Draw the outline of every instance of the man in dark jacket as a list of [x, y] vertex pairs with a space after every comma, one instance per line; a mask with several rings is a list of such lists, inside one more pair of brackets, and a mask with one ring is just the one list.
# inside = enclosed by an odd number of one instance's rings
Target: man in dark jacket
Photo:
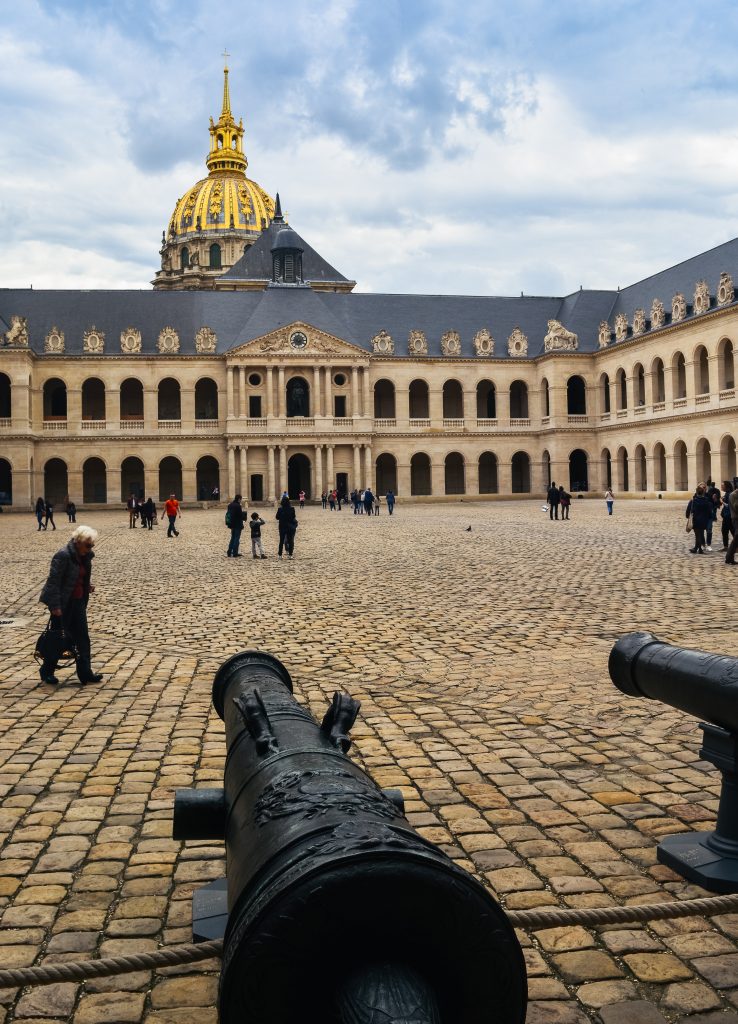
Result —
[[727, 552], [725, 560], [727, 564], [736, 565], [735, 558], [736, 550], [738, 547], [738, 487], [736, 487], [729, 493], [728, 499], [733, 531], [733, 537]]
[[241, 504], [242, 498], [241, 494], [236, 494], [232, 502], [228, 505], [226, 513], [231, 532], [230, 540], [227, 552], [227, 557], [242, 557], [239, 550], [241, 535], [244, 525], [244, 512]]
[[[73, 533], [68, 544], [53, 555], [48, 577], [38, 600], [49, 608], [52, 618], [52, 628], [63, 629], [74, 642], [77, 654], [76, 661], [77, 675], [81, 683], [98, 682], [103, 678], [101, 674], [92, 672], [90, 645], [86, 611], [90, 595], [95, 589], [91, 582], [91, 566], [94, 555], [92, 549], [97, 538], [97, 532], [86, 526], [79, 526]], [[55, 685], [59, 680], [55, 677], [56, 661], [45, 660], [39, 669], [42, 682]]]
[[560, 498], [559, 491], [556, 486], [555, 482], [552, 481], [547, 492], [547, 501], [549, 505], [550, 520], [559, 519], [558, 512]]

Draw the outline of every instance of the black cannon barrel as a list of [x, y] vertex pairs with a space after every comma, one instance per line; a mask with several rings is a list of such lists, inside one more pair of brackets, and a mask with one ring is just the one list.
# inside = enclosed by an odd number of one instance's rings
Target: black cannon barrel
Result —
[[[397, 799], [389, 798], [345, 753], [350, 743], [347, 735], [360, 706], [347, 695], [336, 694], [321, 727], [293, 696], [289, 673], [275, 657], [248, 651], [230, 658], [216, 673], [212, 700], [225, 725], [227, 748], [224, 805], [228, 906], [219, 1002], [221, 1024], [359, 1024], [376, 1020], [435, 1024], [523, 1024], [526, 1011], [526, 975], [521, 949], [510, 923], [487, 889], [411, 828]], [[210, 821], [218, 821], [217, 798], [210, 799]]]
[[621, 637], [612, 648], [609, 659], [609, 673], [614, 684], [623, 692], [629, 695], [655, 699], [738, 734], [738, 658], [711, 654], [706, 652], [682, 648], [660, 641], [650, 632], [632, 632]]

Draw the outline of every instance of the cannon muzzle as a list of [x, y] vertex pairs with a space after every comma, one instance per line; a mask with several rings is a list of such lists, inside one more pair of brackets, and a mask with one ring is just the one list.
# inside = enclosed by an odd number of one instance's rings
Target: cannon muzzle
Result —
[[276, 657], [248, 650], [231, 658], [216, 672], [212, 700], [225, 725], [227, 753], [222, 801], [216, 790], [203, 799], [203, 823], [196, 825], [197, 809], [193, 801], [178, 792], [177, 835], [211, 836], [221, 821], [226, 845], [227, 920], [219, 997], [221, 1024], [361, 1024], [376, 1020], [435, 1024], [523, 1024], [526, 1010], [526, 975], [521, 949], [509, 922], [487, 889], [412, 828], [404, 816], [401, 792], [381, 790], [346, 754], [359, 703], [337, 692], [320, 726], [293, 696], [290, 675]]

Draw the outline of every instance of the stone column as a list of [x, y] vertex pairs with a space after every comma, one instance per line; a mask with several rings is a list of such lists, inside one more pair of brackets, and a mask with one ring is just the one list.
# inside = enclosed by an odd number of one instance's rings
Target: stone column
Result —
[[229, 445], [227, 453], [228, 467], [228, 473], [226, 497], [230, 502], [237, 490], [235, 466], [235, 447]]
[[[81, 468], [74, 468], [68, 467], [67, 477], [68, 479], [68, 492], [70, 500], [75, 502], [75, 504], [82, 504], [83, 498], [83, 473]], [[63, 507], [56, 511], [63, 513]]]
[[[81, 403], [81, 388], [77, 387], [67, 387], [67, 428], [69, 432], [79, 433], [81, 429], [82, 408]], [[81, 495], [74, 500], [80, 500]]]
[[360, 415], [359, 406], [358, 372], [358, 366], [351, 366], [351, 373], [352, 395], [352, 406], [351, 413], [352, 417], [357, 417]]
[[274, 396], [273, 391], [273, 369], [271, 366], [266, 368], [266, 403], [265, 414], [268, 419], [273, 417], [274, 413], [274, 404], [273, 400]]
[[350, 489], [361, 489], [360, 476], [361, 476], [360, 455], [360, 445], [354, 443], [353, 448], [353, 461], [354, 479], [351, 485]]
[[157, 429], [158, 417], [158, 389], [155, 387], [145, 387], [143, 395], [144, 409], [144, 432], [147, 436]]
[[315, 444], [315, 494], [311, 497], [316, 498], [320, 498], [323, 490], [323, 477], [322, 454], [322, 445]]
[[363, 415], [366, 419], [372, 417], [373, 411], [371, 404], [371, 397], [370, 374], [369, 367], [365, 366], [363, 369]]
[[285, 374], [285, 366], [278, 366], [278, 384], [277, 407], [277, 416], [280, 418], [284, 418], [286, 414]]
[[[471, 390], [465, 386], [463, 388], [463, 414], [466, 428], [476, 423], [476, 390]], [[470, 493], [469, 489], [467, 483], [467, 492]]]
[[234, 367], [228, 366], [226, 370], [227, 384], [227, 394], [226, 411], [228, 419], [234, 415]]
[[332, 366], [325, 366], [325, 415], [332, 418], [334, 414], [333, 404], [332, 383]]
[[288, 478], [287, 473], [287, 457], [286, 455], [287, 445], [279, 445], [279, 476], [278, 489], [279, 497], [287, 488], [287, 482]]
[[182, 430], [188, 432], [194, 432], [195, 408], [195, 403], [194, 388], [182, 388], [180, 394], [180, 413]]
[[106, 429], [111, 430], [114, 424], [117, 430], [120, 420], [120, 390], [118, 386], [111, 386], [105, 388], [105, 409]]
[[443, 456], [430, 453], [430, 465], [431, 485], [430, 496], [440, 496], [445, 494], [445, 462]]
[[411, 490], [411, 480], [410, 465], [409, 461], [401, 461], [398, 457], [397, 466], [397, 495], [405, 498], [410, 496]]
[[668, 492], [675, 492], [675, 459], [673, 451], [671, 453], [667, 450], [665, 454], [666, 470], [666, 486], [665, 490]]
[[496, 389], [496, 409], [498, 424], [504, 428], [509, 424], [510, 414], [510, 397], [509, 384], [502, 385]]
[[404, 386], [396, 385], [395, 392], [395, 410], [398, 429], [404, 428], [408, 429], [409, 413], [409, 386]]
[[275, 445], [269, 445], [267, 451], [268, 460], [267, 473], [267, 501], [272, 502], [276, 501], [275, 478]]
[[316, 365], [313, 369], [313, 416], [322, 416], [321, 394], [320, 379], [321, 375], [320, 370], [320, 366]]
[[183, 466], [182, 473], [182, 501], [198, 501], [196, 481], [196, 468], [193, 466], [189, 468]]
[[498, 458], [498, 493], [507, 496], [512, 494], [512, 462], [510, 457]]
[[248, 472], [248, 445], [240, 445], [239, 485], [238, 489], [247, 503], [250, 497], [250, 492]]
[[[34, 400], [34, 393], [29, 384], [27, 374], [23, 374], [23, 378], [12, 380], [11, 385], [12, 389], [11, 396], [11, 418], [13, 430], [20, 430], [24, 432], [29, 429], [29, 417], [33, 423], [39, 424], [41, 430], [42, 407], [37, 416], [31, 404]], [[17, 503], [14, 496], [14, 504], [19, 504]]]
[[364, 486], [374, 490], [373, 483], [373, 471], [372, 448], [370, 444], [366, 444], [364, 447], [364, 467], [365, 481]]
[[331, 490], [336, 487], [336, 482], [334, 468], [334, 445], [330, 443], [327, 447], [327, 485]]
[[245, 418], [247, 415], [246, 392], [246, 368], [242, 365], [239, 369], [239, 414], [240, 418]]
[[433, 387], [429, 387], [429, 416], [432, 429], [441, 429], [443, 420], [443, 393], [442, 388]]
[[465, 460], [465, 493], [468, 495], [479, 495], [479, 482], [478, 459], [475, 457], [471, 457]]

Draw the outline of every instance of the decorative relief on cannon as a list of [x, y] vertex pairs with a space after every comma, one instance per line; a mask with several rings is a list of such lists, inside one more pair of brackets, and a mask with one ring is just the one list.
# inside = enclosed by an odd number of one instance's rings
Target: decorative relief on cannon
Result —
[[83, 350], [85, 353], [94, 354], [102, 353], [104, 350], [104, 345], [105, 337], [104, 332], [100, 331], [93, 325], [90, 329], [84, 332], [83, 337]]
[[442, 335], [441, 342], [441, 349], [444, 356], [459, 356], [461, 353], [461, 342], [459, 332], [455, 330], [448, 330]]
[[424, 331], [414, 329], [409, 331], [408, 342], [408, 350], [411, 355], [428, 355], [428, 345], [426, 336]]
[[213, 330], [207, 326], [202, 326], [195, 335], [195, 347], [197, 353], [208, 354], [215, 353], [217, 345], [217, 336]]
[[528, 349], [528, 338], [517, 325], [513, 330], [508, 339], [508, 352], [510, 356], [522, 356], [527, 355]]
[[633, 321], [633, 335], [642, 335], [647, 329], [646, 313], [644, 309], [640, 308], [635, 310]]
[[324, 817], [329, 813], [336, 812], [351, 817], [368, 812], [383, 818], [394, 819], [398, 816], [396, 806], [369, 780], [364, 780], [349, 772], [338, 769], [312, 769], [303, 771], [288, 771], [278, 776], [262, 792], [254, 808], [254, 821], [261, 826], [272, 820], [295, 815], [306, 821]]
[[684, 320], [687, 314], [687, 308], [685, 296], [681, 292], [674, 295], [672, 302], [672, 322], [678, 322]]
[[666, 318], [666, 312], [662, 301], [655, 298], [652, 303], [650, 320], [652, 328], [659, 328], [664, 325]]
[[65, 352], [65, 337], [64, 332], [59, 329], [55, 324], [51, 329], [45, 338], [44, 345], [44, 351], [48, 354], [59, 354]]
[[379, 354], [394, 354], [394, 341], [390, 334], [385, 329], [381, 329], [371, 340], [373, 352]]
[[629, 330], [629, 325], [627, 316], [623, 313], [619, 313], [615, 318], [615, 333], [616, 341], [622, 341], [627, 338]]
[[578, 336], [564, 327], [557, 319], [550, 319], [548, 322], [548, 331], [544, 339], [544, 352], [561, 351], [576, 351], [578, 348]]
[[142, 338], [140, 330], [130, 327], [121, 332], [120, 339], [120, 343], [121, 351], [128, 354], [137, 354], [142, 352]]
[[719, 306], [723, 306], [732, 303], [735, 297], [733, 281], [731, 275], [725, 271], [720, 274], [720, 279], [717, 291], [717, 301]]
[[694, 310], [695, 314], [703, 313], [709, 310], [711, 303], [711, 298], [708, 285], [705, 280], [701, 280], [695, 285], [694, 300]]
[[159, 334], [157, 342], [157, 349], [159, 353], [167, 354], [179, 352], [180, 344], [178, 333], [170, 326], [166, 326]]
[[474, 348], [477, 356], [492, 356], [494, 353], [494, 346], [495, 344], [493, 336], [487, 328], [482, 328], [475, 334], [474, 341]]
[[605, 348], [610, 344], [611, 338], [611, 329], [609, 323], [606, 321], [601, 321], [599, 326], [598, 335], [598, 340], [599, 348]]
[[9, 347], [26, 348], [29, 346], [29, 340], [27, 322], [27, 318], [17, 315], [12, 315], [10, 319], [10, 328], [4, 335], [4, 344]]

